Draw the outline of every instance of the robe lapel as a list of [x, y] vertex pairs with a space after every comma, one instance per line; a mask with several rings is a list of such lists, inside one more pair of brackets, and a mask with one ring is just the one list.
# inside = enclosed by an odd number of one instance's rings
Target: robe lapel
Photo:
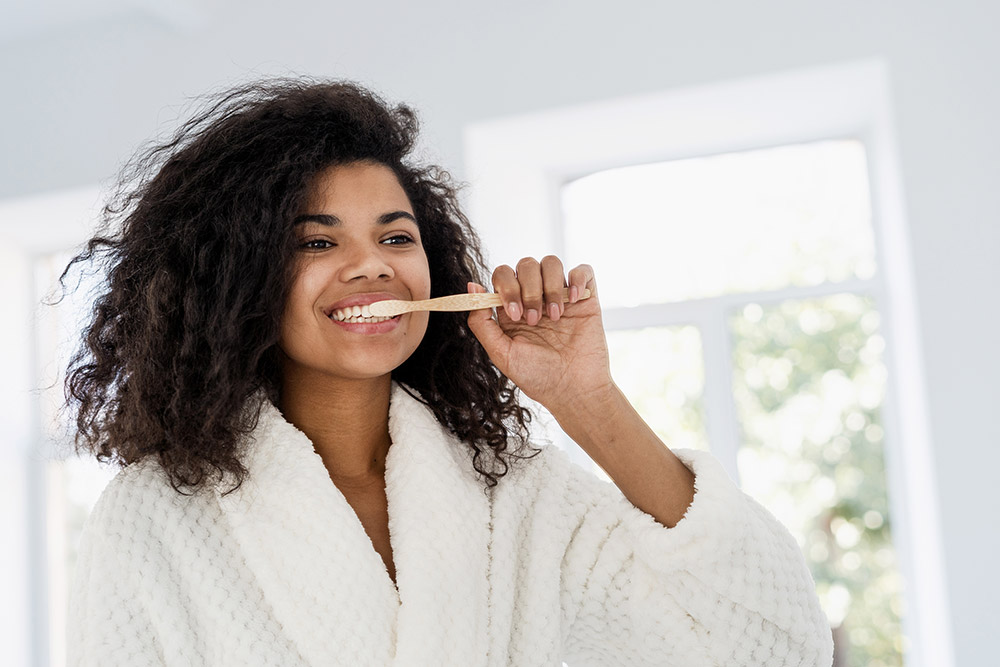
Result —
[[245, 558], [245, 563], [253, 572], [263, 595], [263, 600], [308, 665], [391, 663], [399, 600], [385, 567], [352, 508], [330, 479], [323, 462], [306, 436], [287, 422], [273, 405], [266, 403], [245, 460], [251, 475], [239, 490], [218, 499]]
[[385, 464], [390, 536], [399, 592], [351, 506], [330, 479], [322, 461], [306, 436], [287, 422], [273, 405], [266, 403], [245, 459], [251, 475], [240, 489], [218, 500], [263, 594], [262, 606], [268, 607], [309, 665], [347, 664], [412, 666], [438, 664], [484, 665], [486, 661], [490, 506], [473, 468], [468, 448], [438, 423], [429, 409], [394, 384], [390, 404], [391, 445]]
[[388, 453], [386, 477], [390, 532], [401, 602], [398, 619], [396, 665], [452, 664], [468, 666], [485, 665], [487, 640], [489, 506], [482, 481], [476, 478], [468, 447], [440, 425], [429, 409], [394, 384], [390, 407], [390, 432], [393, 443]]

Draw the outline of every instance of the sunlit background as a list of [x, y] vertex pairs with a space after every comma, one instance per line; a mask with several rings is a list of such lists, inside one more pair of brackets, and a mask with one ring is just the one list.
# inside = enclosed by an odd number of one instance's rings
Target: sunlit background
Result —
[[[602, 304], [609, 309], [655, 304], [646, 327], [612, 330], [609, 335], [614, 374], [619, 384], [665, 443], [711, 450], [705, 415], [703, 347], [697, 325], [657, 325], [657, 314], [670, 321], [672, 305], [694, 300], [719, 314], [733, 375], [718, 380], [730, 388], [739, 430], [738, 473], [742, 488], [768, 507], [792, 531], [809, 560], [842, 663], [878, 667], [903, 664], [901, 577], [895, 564], [882, 444], [881, 406], [886, 382], [879, 311], [871, 293], [877, 290], [874, 238], [864, 146], [860, 141], [828, 141], [600, 171], [563, 186], [562, 199], [567, 253], [591, 259], [607, 277], [600, 282]], [[831, 286], [853, 280], [851, 290], [828, 295]]]
[[[834, 635], [837, 667], [993, 665], [1000, 587], [992, 576], [998, 538], [1000, 429], [993, 417], [1000, 363], [993, 343], [999, 323], [993, 292], [1000, 283], [1000, 138], [993, 119], [1000, 117], [1000, 50], [991, 34], [1000, 12], [976, 3], [843, 3], [827, 6], [784, 1], [695, 3], [513, 1], [499, 6], [450, 0], [365, 6], [293, 0], [279, 11], [261, 3], [104, 0], [84, 6], [54, 1], [0, 5], [0, 156], [0, 268], [7, 319], [0, 503], [0, 622], [5, 666], [65, 665], [65, 605], [80, 531], [94, 502], [114, 471], [73, 455], [67, 415], [60, 413], [62, 372], [100, 277], [85, 277], [55, 306], [55, 280], [87, 233], [120, 164], [144, 141], [175, 126], [191, 96], [257, 76], [301, 73], [358, 79], [419, 109], [425, 130], [421, 153], [470, 183], [465, 195], [495, 264], [550, 252], [596, 267], [615, 379], [667, 446], [712, 450], [739, 485], [787, 525], [805, 554]], [[580, 463], [603, 475], [573, 444], [554, 436]]]

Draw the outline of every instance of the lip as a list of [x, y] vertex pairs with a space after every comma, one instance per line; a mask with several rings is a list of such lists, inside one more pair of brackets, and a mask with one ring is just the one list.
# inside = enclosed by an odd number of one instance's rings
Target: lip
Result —
[[375, 302], [393, 299], [402, 299], [404, 298], [394, 294], [383, 292], [369, 292], [367, 293], [359, 293], [348, 296], [323, 309], [324, 313], [328, 318], [337, 310], [349, 307], [369, 305]]

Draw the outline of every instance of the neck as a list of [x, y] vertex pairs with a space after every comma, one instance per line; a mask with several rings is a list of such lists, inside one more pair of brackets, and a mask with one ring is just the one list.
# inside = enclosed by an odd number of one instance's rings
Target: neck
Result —
[[283, 380], [280, 409], [286, 419], [309, 438], [323, 461], [332, 479], [338, 487], [361, 490], [374, 485], [384, 489], [385, 460], [391, 443], [388, 428], [388, 417], [391, 380], [389, 374], [379, 378], [360, 380], [334, 379], [307, 373], [285, 375]]

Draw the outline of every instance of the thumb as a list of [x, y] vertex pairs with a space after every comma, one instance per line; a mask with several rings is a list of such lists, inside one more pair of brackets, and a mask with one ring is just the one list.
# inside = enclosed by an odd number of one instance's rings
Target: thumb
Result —
[[[468, 316], [468, 324], [470, 329], [482, 345], [490, 358], [502, 371], [504, 366], [503, 362], [507, 357], [511, 344], [511, 340], [503, 331], [497, 321], [493, 318], [491, 309], [471, 310]], [[470, 281], [467, 286], [470, 293], [485, 293], [486, 289], [481, 285]]]

